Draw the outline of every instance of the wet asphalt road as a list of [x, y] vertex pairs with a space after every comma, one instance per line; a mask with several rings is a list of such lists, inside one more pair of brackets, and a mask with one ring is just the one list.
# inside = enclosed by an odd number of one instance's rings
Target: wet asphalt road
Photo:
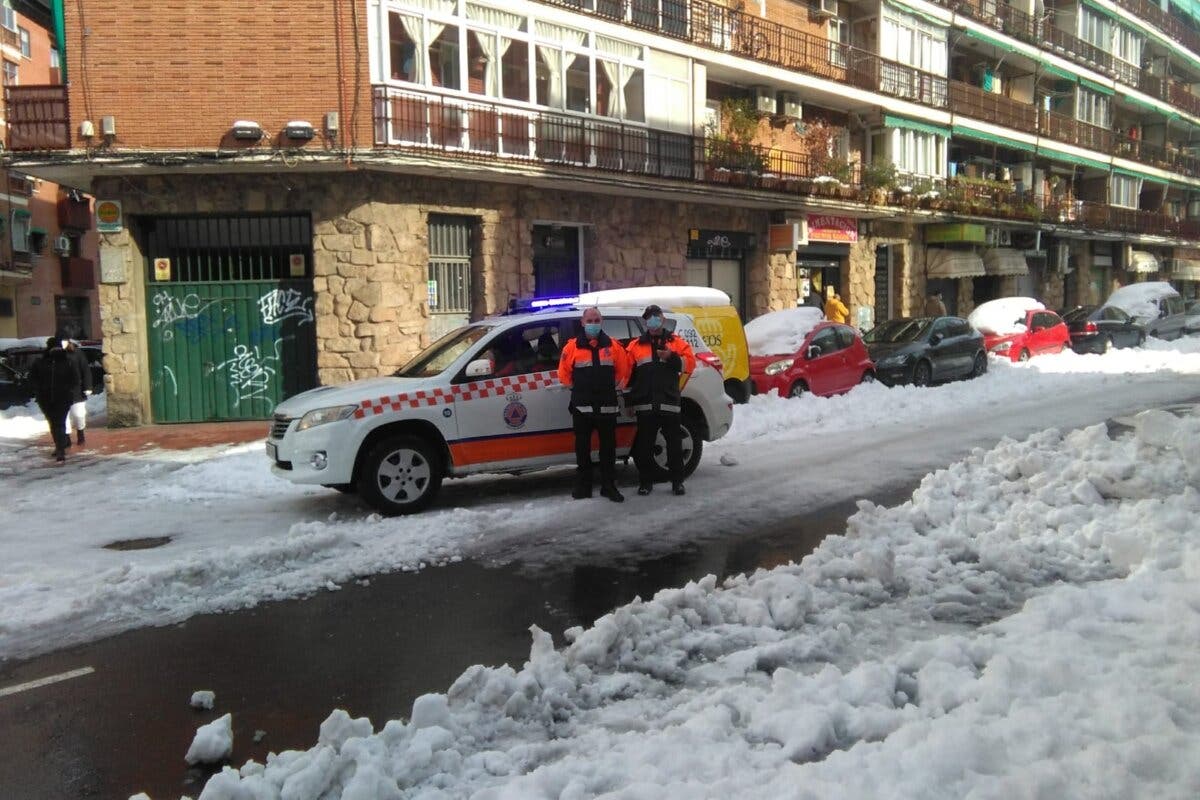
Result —
[[[349, 583], [337, 591], [227, 614], [198, 616], [176, 626], [135, 631], [17, 663], [0, 665], [0, 688], [90, 666], [92, 674], [0, 698], [0, 800], [123, 800], [142, 790], [155, 799], [198, 796], [210, 771], [187, 767], [183, 759], [197, 726], [232, 711], [235, 737], [233, 764], [265, 759], [268, 752], [312, 747], [322, 720], [336, 707], [371, 719], [378, 729], [387, 719], [408, 716], [413, 700], [423, 693], [445, 691], [466, 667], [476, 664], [521, 666], [529, 655], [530, 625], [536, 624], [561, 642], [563, 629], [588, 624], [619, 605], [712, 573], [724, 577], [799, 560], [830, 533], [841, 533], [857, 502], [846, 501], [761, 529], [713, 532], [698, 527], [695, 543], [663, 557], [608, 565], [561, 563], [532, 572], [520, 565], [464, 562], [422, 571], [372, 577], [366, 585]], [[868, 499], [887, 506], [907, 499], [920, 478], [872, 494]], [[187, 702], [198, 688], [216, 692], [214, 711], [194, 711]]]

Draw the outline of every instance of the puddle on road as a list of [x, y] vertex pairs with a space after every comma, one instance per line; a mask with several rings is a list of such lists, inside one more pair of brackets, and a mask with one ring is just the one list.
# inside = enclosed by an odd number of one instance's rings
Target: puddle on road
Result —
[[163, 546], [172, 541], [172, 537], [168, 536], [161, 536], [159, 537], [147, 537], [114, 541], [107, 544], [103, 545], [103, 549], [119, 551], [127, 551], [153, 549]]

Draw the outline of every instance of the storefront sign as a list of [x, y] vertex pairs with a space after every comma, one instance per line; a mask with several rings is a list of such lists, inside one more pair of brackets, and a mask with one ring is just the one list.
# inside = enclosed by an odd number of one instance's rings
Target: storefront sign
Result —
[[168, 258], [156, 258], [153, 262], [155, 281], [171, 281], [171, 260]]
[[938, 224], [925, 226], [925, 240], [927, 244], [944, 243], [973, 243], [984, 244], [987, 240], [985, 226], [977, 224], [962, 223], [958, 224]]
[[858, 241], [858, 226], [856, 218], [828, 215], [808, 215], [808, 241], [839, 242], [853, 243]]
[[120, 232], [123, 227], [122, 207], [120, 201], [110, 200], [97, 200], [95, 208], [97, 231], [101, 233], [113, 233]]
[[782, 224], [771, 224], [768, 228], [768, 249], [772, 252], [790, 252], [807, 243], [802, 232], [803, 224], [795, 221]]
[[746, 251], [754, 249], [757, 243], [753, 234], [743, 232], [696, 229], [689, 229], [688, 253], [689, 257], [703, 257], [712, 255], [718, 257], [736, 257]]

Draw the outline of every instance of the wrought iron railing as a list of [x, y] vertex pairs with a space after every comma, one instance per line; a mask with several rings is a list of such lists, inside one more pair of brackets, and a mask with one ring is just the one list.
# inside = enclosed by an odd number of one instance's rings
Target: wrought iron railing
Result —
[[30, 85], [26, 86], [8, 86], [4, 88], [8, 134], [7, 148], [12, 151], [68, 150], [71, 146], [71, 131], [67, 87], [63, 85]]
[[1200, 54], [1200, 33], [1189, 27], [1185, 23], [1166, 12], [1159, 6], [1146, 0], [1116, 0], [1116, 4], [1129, 11], [1139, 18], [1156, 26], [1171, 38], [1183, 45], [1195, 53]]

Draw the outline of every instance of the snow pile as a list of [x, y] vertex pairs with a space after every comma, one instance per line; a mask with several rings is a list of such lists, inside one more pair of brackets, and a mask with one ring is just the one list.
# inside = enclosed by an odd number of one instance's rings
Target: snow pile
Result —
[[1176, 289], [1166, 282], [1145, 282], [1130, 284], [1120, 287], [1112, 292], [1105, 304], [1119, 308], [1142, 322], [1155, 319], [1159, 317], [1158, 301], [1165, 297], [1178, 296]]
[[968, 317], [968, 323], [975, 329], [985, 334], [1008, 335], [1023, 332], [1026, 328], [1024, 323], [1027, 311], [1045, 309], [1044, 305], [1035, 299], [1024, 297], [1008, 297], [982, 303], [973, 310]]
[[1103, 425], [1063, 434], [1050, 429], [1020, 443], [1009, 440], [927, 477], [909, 501], [893, 509], [862, 502], [845, 535], [830, 537], [803, 562], [717, 583], [713, 576], [617, 609], [586, 630], [570, 629], [560, 650], [536, 627], [529, 660], [522, 669], [470, 667], [446, 692], [418, 698], [408, 721], [390, 720], [380, 730], [339, 710], [329, 717], [313, 750], [278, 753], [212, 778], [199, 800], [305, 796], [328, 798], [470, 797], [485, 800], [572, 798], [865, 797], [1195, 797], [1200, 791], [1200, 696], [1192, 689], [1200, 661], [1200, 549], [1195, 522], [1200, 508], [1200, 419], [1149, 411], [1135, 418], [1135, 432], [1112, 441]]
[[226, 714], [212, 722], [198, 728], [185, 756], [188, 765], [217, 763], [228, 758], [232, 753], [233, 743], [232, 714]]
[[798, 352], [804, 340], [817, 324], [824, 319], [822, 311], [814, 307], [799, 307], [766, 313], [755, 318], [744, 326], [750, 351], [752, 355], [784, 355]]
[[[5, 409], [0, 409], [0, 438], [27, 439], [42, 435], [46, 436], [48, 447], [50, 443], [50, 436], [45, 419], [34, 400], [23, 406], [15, 406]], [[87, 399], [88, 421], [89, 426], [102, 426], [107, 418], [107, 394], [94, 394]]]
[[6, 350], [16, 348], [44, 348], [49, 335], [38, 337], [14, 338], [0, 338], [0, 353]]
[[651, 304], [657, 304], [667, 310], [674, 308], [722, 306], [728, 306], [732, 304], [729, 295], [719, 289], [694, 286], [655, 286], [651, 287], [635, 287], [597, 291], [580, 294], [577, 302], [580, 307], [596, 306], [601, 307], [626, 307], [643, 308]]
[[210, 710], [214, 707], [215, 697], [215, 693], [208, 690], [197, 690], [191, 695], [190, 704], [191, 708]]

